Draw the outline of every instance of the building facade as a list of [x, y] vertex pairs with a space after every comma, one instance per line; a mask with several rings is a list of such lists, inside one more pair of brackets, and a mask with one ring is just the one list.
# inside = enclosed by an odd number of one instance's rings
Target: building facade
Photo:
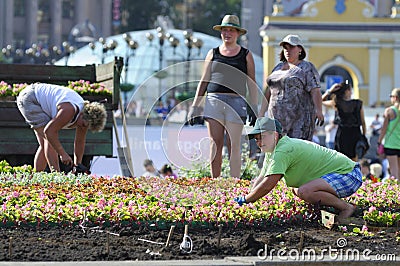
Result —
[[321, 82], [323, 91], [335, 80], [349, 80], [353, 86], [355, 98], [360, 98], [366, 106], [380, 106], [388, 103], [391, 90], [395, 87], [400, 87], [400, 35], [400, 1], [391, 1], [381, 0], [377, 1], [357, 0], [352, 1], [314, 0], [304, 4], [299, 14], [289, 16], [284, 13], [283, 7], [278, 0], [274, 6], [273, 14], [264, 18], [264, 24], [260, 29], [260, 35], [262, 36], [264, 68], [265, 77], [270, 73], [272, 69], [279, 61], [279, 54], [281, 50], [279, 44], [283, 37], [289, 34], [298, 34], [302, 39], [307, 51], [307, 56], [306, 60], [310, 61], [315, 65], [321, 76]]
[[56, 46], [61, 47], [64, 41], [72, 42], [79, 47], [80, 42], [87, 43], [91, 37], [96, 39], [101, 36], [109, 36], [112, 32], [112, 9], [114, 4], [120, 1], [106, 0], [0, 0], [0, 47], [5, 47], [10, 46], [14, 49], [26, 49], [34, 45], [41, 47], [51, 47]]

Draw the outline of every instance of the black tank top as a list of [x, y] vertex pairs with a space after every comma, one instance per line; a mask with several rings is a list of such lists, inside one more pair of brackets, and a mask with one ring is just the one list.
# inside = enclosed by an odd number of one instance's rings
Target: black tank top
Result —
[[220, 54], [219, 47], [213, 49], [213, 57], [211, 65], [211, 78], [209, 83], [207, 87], [207, 92], [212, 93], [235, 93], [244, 96], [246, 95], [247, 89], [246, 85], [247, 83], [247, 62], [246, 57], [249, 51], [248, 49], [242, 47], [237, 55], [230, 57], [225, 56]]
[[361, 126], [361, 117], [360, 113], [362, 106], [362, 101], [357, 99], [353, 99], [349, 101], [345, 101], [341, 100], [336, 103], [337, 110], [336, 114], [335, 121], [339, 126], [344, 127], [357, 127]]

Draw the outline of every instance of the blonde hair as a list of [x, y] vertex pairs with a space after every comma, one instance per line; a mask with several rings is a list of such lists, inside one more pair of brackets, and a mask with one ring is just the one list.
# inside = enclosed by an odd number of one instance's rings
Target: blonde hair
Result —
[[392, 95], [395, 95], [396, 96], [398, 101], [400, 101], [400, 88], [394, 88], [392, 91]]
[[95, 132], [101, 132], [104, 128], [106, 123], [107, 115], [105, 105], [97, 102], [92, 102], [86, 101], [84, 102], [83, 119], [84, 119], [88, 122], [89, 126], [88, 126], [90, 131]]
[[370, 173], [374, 176], [379, 178], [382, 174], [382, 168], [381, 164], [377, 163], [375, 163], [370, 165]]

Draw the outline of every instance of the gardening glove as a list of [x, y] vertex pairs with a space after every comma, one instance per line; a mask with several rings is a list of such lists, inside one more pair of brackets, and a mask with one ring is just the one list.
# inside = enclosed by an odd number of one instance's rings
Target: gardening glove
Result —
[[257, 105], [251, 105], [247, 104], [247, 113], [249, 124], [250, 126], [254, 126], [257, 119], [257, 117], [256, 113], [258, 112], [258, 108]]
[[238, 196], [240, 197], [235, 197], [234, 200], [235, 201], [240, 205], [238, 206], [241, 206], [246, 203], [246, 201], [245, 196]]
[[192, 126], [196, 124], [203, 124], [203, 118], [201, 114], [202, 112], [202, 107], [198, 106], [191, 106], [188, 113], [187, 118], [190, 125]]
[[91, 174], [91, 171], [87, 167], [82, 164], [77, 164], [79, 165], [75, 165], [72, 170], [72, 173], [76, 175], [81, 173], [82, 174], [89, 174], [87, 175]]

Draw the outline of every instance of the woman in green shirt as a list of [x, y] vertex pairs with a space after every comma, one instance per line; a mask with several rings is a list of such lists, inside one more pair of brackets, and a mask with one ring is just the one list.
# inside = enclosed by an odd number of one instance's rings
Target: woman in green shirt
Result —
[[400, 126], [398, 125], [400, 120], [400, 88], [396, 88], [392, 90], [390, 97], [392, 105], [384, 110], [384, 120], [380, 135], [378, 139], [378, 145], [384, 140], [384, 149], [386, 157], [389, 163], [390, 174], [399, 180], [400, 180], [400, 169], [399, 171], [400, 163]]

